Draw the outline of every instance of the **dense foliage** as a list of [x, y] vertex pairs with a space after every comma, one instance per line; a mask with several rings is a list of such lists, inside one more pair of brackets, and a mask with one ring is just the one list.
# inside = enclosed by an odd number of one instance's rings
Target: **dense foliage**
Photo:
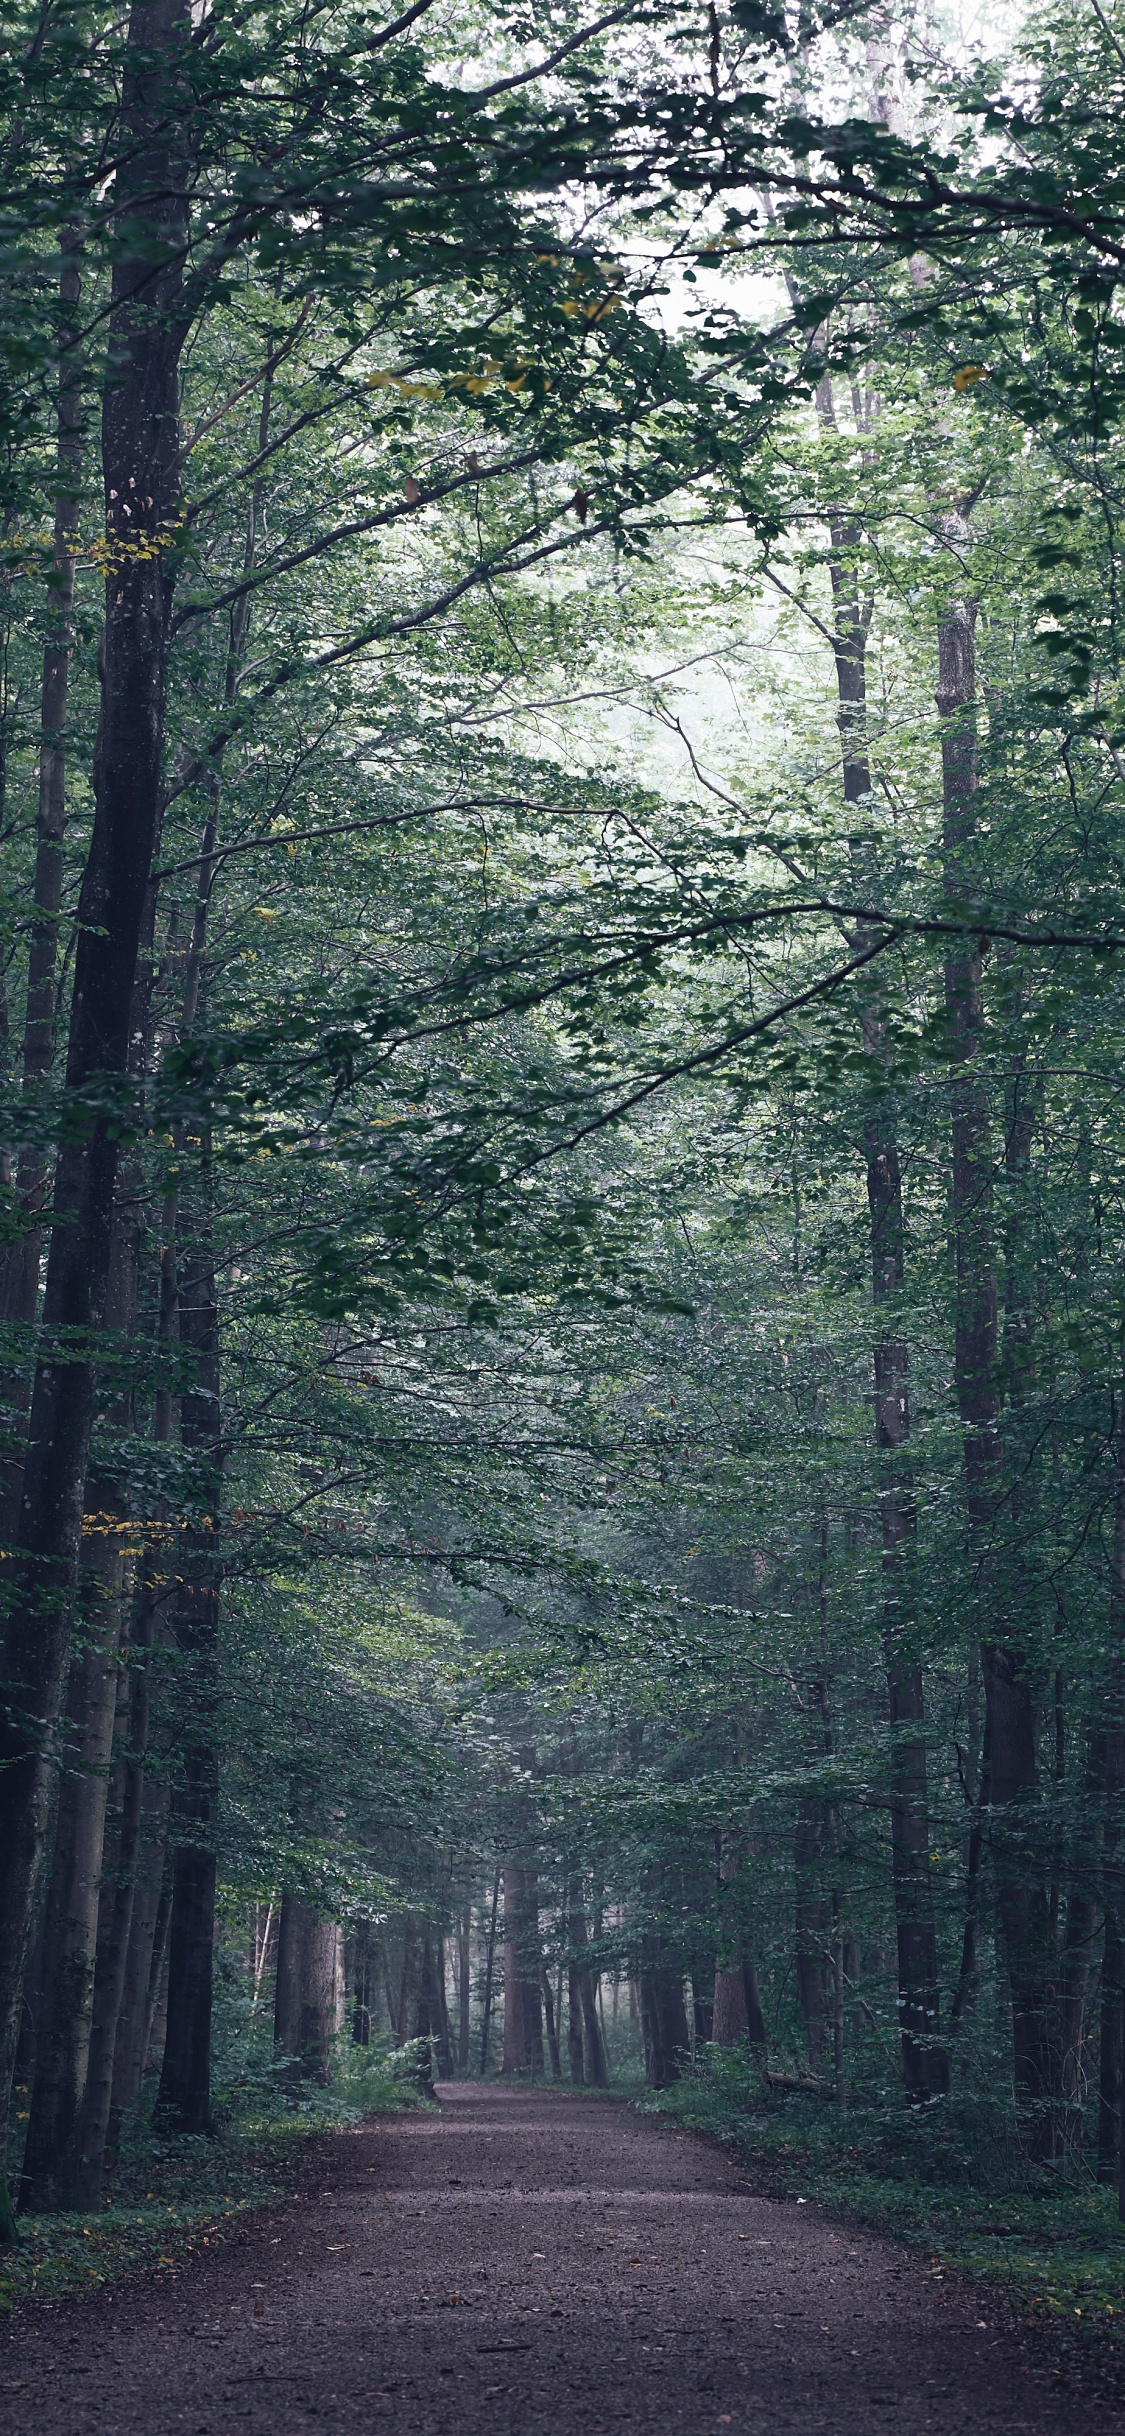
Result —
[[1125, 12], [1044, 5], [979, 59], [928, 6], [487, 11], [426, 1], [402, 15], [136, 0], [127, 23], [82, 0], [9, 13], [4, 115], [0, 421], [3, 1026], [3, 2045], [23, 2205], [92, 2207], [155, 2105], [165, 2139], [328, 2084], [342, 2035], [428, 2069], [682, 2077], [727, 2116], [753, 2085], [866, 2122], [880, 2157], [983, 2179], [1119, 2180], [1125, 2043], [1125, 1173], [1119, 1115], [1125, 942], [1120, 138]]

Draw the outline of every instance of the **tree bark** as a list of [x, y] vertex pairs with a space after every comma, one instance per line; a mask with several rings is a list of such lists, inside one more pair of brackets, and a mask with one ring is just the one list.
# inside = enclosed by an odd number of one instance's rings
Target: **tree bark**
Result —
[[[890, 1088], [872, 1092], [863, 1124], [873, 1305], [879, 1331], [873, 1347], [875, 1440], [878, 1464], [883, 1596], [882, 1636], [889, 1711], [892, 1871], [896, 1924], [899, 2024], [905, 2092], [916, 2102], [949, 2089], [949, 2060], [940, 2040], [940, 1997], [931, 1872], [924, 1682], [921, 1666], [910, 1650], [916, 1515], [909, 1468], [910, 1419], [908, 1346], [893, 1324], [904, 1282], [905, 1238], [896, 1115]], [[844, 801], [849, 808], [869, 804], [872, 791], [868, 738], [866, 655], [871, 609], [860, 602], [857, 569], [863, 534], [854, 519], [834, 510], [829, 518], [832, 547], [829, 562], [834, 614], [833, 634]], [[878, 1007], [868, 1004], [860, 1017], [864, 1046], [876, 1067], [883, 1065], [884, 1029]], [[831, 383], [826, 375], [816, 393], [822, 427], [836, 429]], [[860, 886], [872, 879], [870, 850], [852, 847]], [[851, 935], [857, 948], [870, 943], [875, 933], [863, 928]]]
[[828, 2022], [826, 1964], [829, 1935], [829, 1911], [824, 1889], [828, 1849], [824, 1802], [816, 1795], [802, 1795], [798, 1807], [794, 1841], [796, 1934], [796, 1974], [799, 2004], [805, 2032], [807, 2059], [810, 2072], [819, 2073], [823, 2061]]
[[[47, 598], [49, 629], [43, 657], [34, 909], [29, 946], [21, 1081], [25, 1098], [31, 1102], [53, 1066], [56, 1043], [55, 998], [59, 924], [63, 887], [63, 842], [66, 820], [66, 747], [75, 565], [72, 547], [78, 522], [83, 440], [81, 359], [77, 346], [64, 344], [60, 353], [57, 404], [57, 473], [51, 578]], [[14, 1445], [0, 1469], [0, 1545], [10, 1546], [18, 1527], [23, 1477], [23, 1440], [28, 1417], [31, 1340], [38, 1304], [43, 1237], [42, 1214], [50, 1168], [42, 1149], [34, 1143], [21, 1148], [15, 1178], [16, 1204], [26, 1231], [0, 1261], [0, 1316], [16, 1345], [21, 1331], [28, 1331], [28, 1364], [0, 1379], [0, 1406], [6, 1407]], [[61, 338], [72, 340], [80, 296], [81, 274], [77, 237], [65, 233], [59, 287]]]
[[[1011, 1992], [1015, 2086], [1029, 2148], [1037, 2157], [1054, 2154], [1056, 2127], [1051, 1987], [1053, 1958], [1046, 1898], [1022, 1844], [1021, 1823], [1038, 1792], [1033, 1660], [1016, 1631], [1006, 1632], [1002, 1616], [983, 1621], [1004, 1590], [987, 1577], [1003, 1463], [997, 1374], [998, 1308], [994, 1238], [991, 1130], [986, 1080], [981, 1070], [984, 1016], [982, 951], [969, 933], [945, 958], [945, 995], [951, 1069], [951, 1194], [956, 1281], [955, 1378], [963, 1436], [964, 1478], [976, 1604], [980, 1617], [993, 1820], [992, 1842], [1002, 1949]], [[975, 606], [954, 601], [939, 619], [937, 705], [942, 718], [943, 838], [946, 895], [952, 906], [962, 905], [971, 889], [970, 848], [976, 830]]]
[[307, 1901], [287, 1890], [283, 1894], [279, 1930], [275, 2001], [275, 2043], [280, 2054], [292, 2060], [294, 2082], [305, 2080], [324, 2087], [331, 2084], [334, 2046], [339, 2024], [339, 1924], [321, 1917]]
[[571, 1957], [568, 1996], [572, 2026], [570, 2034], [573, 2079], [573, 2043], [577, 2028], [574, 2024], [574, 2001], [576, 1997], [584, 2066], [579, 2079], [592, 2086], [608, 2086], [608, 2074], [605, 2051], [597, 2005], [597, 1976], [583, 1958], [588, 1946], [588, 1926], [583, 1902], [581, 1880], [574, 1879], [569, 1888], [569, 1936]]
[[109, 2117], [103, 2163], [110, 2166], [115, 2159], [124, 2122], [139, 2098], [147, 2068], [157, 1984], [162, 1973], [170, 1897], [170, 1875], [166, 1845], [168, 1790], [163, 1778], [145, 1776], [142, 1787], [140, 1846], [129, 1931], [123, 1991], [115, 2036]]
[[[72, 1761], [60, 1789], [46, 1925], [46, 1977], [37, 2062], [21, 2181], [21, 2204], [37, 2212], [82, 2205], [82, 2122], [92, 2030], [99, 1920], [103, 1905], [102, 1874], [124, 1611], [126, 1500], [120, 1481], [109, 1472], [91, 1474], [82, 1550], [81, 1594], [82, 1644], [71, 1664], [69, 1707], [77, 1728]], [[140, 1225], [132, 1197], [115, 1210], [110, 1278], [107, 1284], [105, 1326], [122, 1351], [133, 1342], [136, 1312]], [[127, 1428], [131, 1416], [128, 1397], [116, 1399], [115, 1419]]]
[[541, 1973], [541, 1989], [552, 2078], [556, 2082], [561, 2080], [561, 2060], [557, 2025], [549, 1975], [544, 1964]]
[[487, 1938], [485, 1982], [483, 1996], [479, 2072], [483, 2079], [487, 2069], [489, 2050], [493, 1996], [497, 1923], [502, 1877], [501, 1869], [497, 1868], [494, 1878]]
[[103, 1512], [104, 1534], [84, 1600], [89, 1644], [72, 1665], [68, 1705], [75, 1723], [73, 1748], [65, 1750], [45, 1932], [47, 1971], [20, 2193], [22, 2206], [38, 2213], [78, 2205], [81, 2114], [84, 2100], [92, 2018], [99, 1901], [110, 1759], [115, 1718], [120, 1621], [121, 1542], [114, 1515]]
[[579, 2087], [585, 2085], [583, 2035], [583, 2017], [579, 1969], [572, 1964], [568, 1970], [568, 2000], [567, 2023], [568, 2067], [572, 2084]]
[[639, 1984], [647, 2082], [655, 2088], [669, 2087], [680, 2077], [684, 2059], [690, 2052], [690, 2040], [682, 1980], [665, 1955], [660, 1937], [649, 1934], [642, 1939]]
[[543, 2076], [545, 2063], [543, 2030], [542, 1977], [537, 1870], [529, 1867], [524, 1872], [522, 1914], [522, 1929], [519, 1952], [523, 1986], [522, 2005], [526, 2065], [533, 2078]]
[[101, 451], [110, 541], [101, 711], [94, 774], [94, 823], [80, 898], [66, 1071], [69, 1104], [90, 1109], [82, 1134], [63, 1143], [58, 1157], [39, 1358], [36, 1365], [3, 1671], [8, 1697], [0, 1731], [0, 2117], [6, 2121], [33, 1890], [48, 1818], [52, 1741], [65, 1687], [95, 1384], [92, 1344], [102, 1320], [110, 1258], [119, 1122], [128, 1065], [134, 980], [160, 815], [167, 631], [174, 582], [172, 545], [178, 517], [178, 364], [186, 327], [180, 315], [187, 179], [177, 152], [187, 114], [177, 99], [177, 61], [191, 28], [186, 0], [133, 0], [120, 112], [126, 137], [113, 197], [120, 248], [114, 263]]
[[468, 2071], [470, 2055], [471, 2019], [471, 1969], [472, 1903], [467, 1900], [463, 1906], [458, 1944], [458, 2019], [457, 2064], [458, 2073], [462, 2078]]
[[504, 2018], [501, 2072], [505, 2075], [523, 2070], [526, 2062], [527, 2038], [524, 2021], [524, 1980], [521, 1951], [524, 1893], [522, 1868], [516, 1863], [506, 1862], [503, 1869], [503, 1913], [504, 1935], [503, 1958]]
[[90, 2044], [79, 2144], [80, 2162], [76, 2188], [78, 2205], [87, 2209], [101, 2203], [114, 2084], [116, 2048], [123, 2019], [131, 1936], [142, 1857], [145, 1786], [151, 1700], [151, 1667], [154, 1608], [148, 1584], [142, 1579], [134, 1603], [127, 1749], [124, 1756], [121, 1821], [112, 1902], [105, 1935], [96, 1960]]
[[[715, 1971], [710, 2037], [719, 2045], [734, 2045], [745, 2036], [753, 2045], [765, 2046], [766, 2032], [754, 1965], [747, 1951], [744, 1928], [736, 1920], [728, 1934], [729, 1958], [720, 1958]], [[720, 1891], [736, 1887], [741, 1865], [736, 1842], [726, 1833], [720, 1839], [719, 1870]]]
[[1125, 2218], [1125, 1386], [1119, 1390], [1115, 1440], [1115, 1489], [1109, 1606], [1109, 1663], [1105, 1723], [1099, 1738], [1103, 1801], [1103, 1900], [1104, 1906], [1099, 2067], [1098, 2180], [1118, 2185], [1120, 2214]]
[[537, 1878], [535, 1871], [513, 1862], [504, 1865], [504, 2034], [501, 2072], [526, 2072], [542, 2074], [544, 2064]]
[[168, 2024], [159, 2095], [160, 2113], [172, 2127], [190, 2133], [211, 2129], [210, 2067], [218, 1813], [217, 1686], [220, 1597], [218, 1506], [221, 1487], [221, 1433], [218, 1316], [210, 1234], [209, 1141], [203, 1139], [200, 1184], [202, 1206], [196, 1239], [186, 1258], [179, 1296], [180, 1342], [195, 1363], [195, 1379], [181, 1398], [181, 1441], [199, 1465], [193, 1493], [208, 1505], [180, 1534], [179, 1583], [173, 1613], [174, 1636], [182, 1664], [180, 1683], [185, 1696], [184, 1739], [171, 1813], [173, 1868], [169, 1947]]
[[373, 1936], [371, 1925], [367, 1920], [358, 1920], [352, 1942], [352, 2044], [367, 2048], [371, 2038], [373, 1978], [371, 1959]]
[[447, 1999], [444, 1939], [439, 1933], [426, 1941], [430, 1959], [430, 2019], [439, 2077], [444, 2080], [452, 2080], [454, 2071], [452, 2042]]

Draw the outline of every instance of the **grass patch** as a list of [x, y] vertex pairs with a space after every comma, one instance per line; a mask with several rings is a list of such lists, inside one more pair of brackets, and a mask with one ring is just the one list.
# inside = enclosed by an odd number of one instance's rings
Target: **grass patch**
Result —
[[687, 2078], [643, 2104], [690, 2129], [707, 2133], [756, 2165], [776, 2194], [815, 2201], [828, 2211], [889, 2234], [926, 2252], [935, 2280], [951, 2269], [999, 2282], [1025, 2319], [1066, 2321], [1069, 2332], [1125, 2345], [1125, 2226], [1119, 2221], [1116, 2192], [1098, 2184], [1081, 2164], [1070, 2160], [1064, 2170], [1032, 2167], [1019, 2159], [1006, 2117], [992, 2102], [953, 2097], [914, 2111], [895, 2101], [857, 2103], [844, 2119], [822, 2099], [771, 2090], [744, 2050], [707, 2049]]

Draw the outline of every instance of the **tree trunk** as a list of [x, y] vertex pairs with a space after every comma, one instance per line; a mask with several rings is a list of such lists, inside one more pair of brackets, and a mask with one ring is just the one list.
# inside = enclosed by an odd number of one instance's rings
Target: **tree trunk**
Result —
[[[64, 876], [62, 847], [66, 820], [66, 746], [75, 564], [72, 547], [78, 522], [82, 448], [82, 375], [79, 349], [71, 343], [60, 354], [57, 405], [57, 474], [51, 579], [47, 599], [49, 629], [43, 657], [34, 910], [29, 945], [22, 1070], [23, 1095], [34, 1098], [51, 1069], [55, 1055], [58, 930]], [[38, 1304], [43, 1233], [41, 1221], [49, 1174], [48, 1161], [37, 1143], [21, 1148], [15, 1179], [16, 1207], [26, 1231], [0, 1262], [0, 1316], [14, 1340], [26, 1329], [29, 1353]], [[23, 1479], [22, 1445], [0, 1468], [0, 1539], [9, 1547], [17, 1532]], [[59, 294], [63, 330], [74, 331], [80, 294], [80, 262], [76, 235], [64, 232]], [[21, 1442], [27, 1425], [30, 1358], [27, 1367], [0, 1379], [0, 1404], [8, 1409], [13, 1438]]]
[[980, 1889], [985, 1819], [990, 1807], [991, 1791], [988, 1738], [985, 1731], [979, 1787], [975, 1782], [976, 1756], [971, 1757], [967, 1771], [967, 1789], [972, 1802], [971, 1823], [966, 1848], [965, 1914], [958, 1979], [950, 2012], [951, 2023], [955, 2029], [976, 1999], [979, 1981], [978, 1944]]
[[497, 1923], [502, 1873], [498, 1867], [494, 1879], [486, 1951], [486, 1967], [483, 1997], [479, 2071], [482, 2079], [486, 2073], [488, 2061], [493, 1996]]
[[684, 2059], [691, 2051], [682, 1979], [665, 1957], [659, 1937], [649, 1935], [643, 1938], [639, 1981], [647, 2082], [656, 2089], [671, 2086], [680, 2076]]
[[571, 1961], [567, 1973], [568, 1995], [567, 2028], [568, 2064], [571, 2082], [576, 2086], [582, 2087], [585, 2082], [583, 2040], [583, 2018], [580, 1967]]
[[106, 1933], [96, 1960], [90, 2046], [79, 2144], [81, 2161], [77, 2186], [78, 2205], [88, 2208], [100, 2205], [114, 2086], [116, 2049], [123, 2018], [131, 1935], [141, 1863], [150, 1708], [153, 1604], [147, 1582], [141, 1580], [134, 1606], [127, 1750], [125, 1754], [121, 1820], [113, 1897]]
[[444, 1939], [440, 1934], [427, 1941], [430, 1954], [430, 2018], [439, 2076], [442, 2080], [452, 2080], [454, 2073], [453, 2054], [447, 1996]]
[[472, 1910], [471, 1901], [466, 1900], [462, 1912], [458, 1945], [458, 2016], [457, 2069], [459, 2076], [464, 2077], [468, 2070], [470, 2057], [471, 2015], [471, 1966]]
[[504, 2034], [502, 2072], [542, 2073], [544, 2063], [538, 1907], [538, 1884], [535, 1870], [507, 1862], [504, 1867]]
[[[747, 2037], [753, 2045], [764, 2046], [767, 2038], [754, 1965], [747, 1951], [744, 1927], [735, 1918], [724, 1941], [729, 1950], [727, 1958], [720, 1958], [715, 1973], [710, 2036], [717, 2045], [732, 2045]], [[720, 1900], [724, 1889], [734, 1889], [739, 1878], [740, 1864], [736, 1841], [725, 1833], [720, 1840], [719, 1869]]]
[[552, 2078], [557, 2082], [561, 2080], [561, 2059], [554, 2004], [548, 1972], [544, 1964], [541, 1975], [541, 1986]]
[[818, 2074], [823, 2061], [828, 2021], [826, 1967], [829, 1932], [829, 1912], [824, 1887], [827, 1853], [825, 1805], [817, 1795], [803, 1795], [799, 1803], [795, 1833], [796, 1945], [796, 1977], [809, 2069]]
[[[896, 1924], [899, 2023], [904, 2080], [907, 2096], [916, 2102], [949, 2089], [949, 2056], [939, 2043], [940, 2017], [937, 1950], [931, 1875], [924, 1685], [921, 1666], [909, 1651], [916, 1519], [909, 1466], [908, 1346], [892, 1324], [904, 1283], [904, 1227], [896, 1113], [889, 1085], [872, 1091], [864, 1123], [872, 1293], [878, 1332], [873, 1350], [875, 1442], [879, 1467], [879, 1508], [882, 1545], [883, 1647], [889, 1708], [892, 1871]], [[856, 561], [864, 538], [857, 523], [835, 510], [830, 517], [835, 660], [844, 801], [851, 808], [868, 803], [872, 792], [867, 723], [866, 652], [871, 610], [860, 603]], [[864, 1047], [877, 1067], [884, 1063], [884, 1025], [878, 1006], [867, 1004], [861, 1018]], [[822, 427], [836, 429], [831, 383], [826, 375], [816, 394]], [[859, 885], [872, 882], [870, 849], [852, 848]], [[850, 934], [857, 949], [873, 942], [876, 933], [868, 925]]]
[[165, 1842], [169, 1801], [167, 1785], [161, 1778], [145, 1777], [142, 1790], [141, 1838], [125, 1965], [124, 1984], [115, 2038], [109, 2118], [105, 2146], [105, 2165], [114, 2163], [124, 2122], [140, 2095], [147, 2069], [157, 1981], [162, 1971], [170, 1900], [170, 1870]]
[[[945, 995], [951, 1065], [951, 1192], [956, 1278], [955, 1377], [963, 1435], [965, 1490], [977, 1609], [982, 1618], [1003, 1589], [985, 1578], [1003, 1462], [996, 1369], [998, 1310], [994, 1241], [991, 1131], [986, 1082], [980, 1068], [983, 1026], [983, 972], [980, 942], [968, 935], [945, 958]], [[1056, 2130], [1051, 1988], [1053, 1959], [1046, 1897], [1025, 1852], [1026, 1814], [1038, 1793], [1033, 1662], [1016, 1630], [1008, 1634], [999, 1615], [981, 1634], [993, 1815], [992, 1842], [1002, 1949], [1011, 1992], [1015, 2086], [1029, 2146], [1037, 2157], [1054, 2154]], [[937, 705], [942, 718], [943, 840], [946, 896], [956, 906], [972, 892], [969, 850], [976, 829], [975, 606], [955, 601], [939, 620]]]
[[356, 1924], [352, 1952], [352, 2023], [351, 2034], [353, 2044], [365, 2048], [370, 2045], [375, 1992], [374, 1949], [376, 1940], [372, 1925], [369, 1921], [361, 1919]]
[[523, 1870], [518, 1864], [507, 1862], [503, 1870], [503, 1904], [504, 1938], [503, 1961], [504, 2017], [501, 2070], [502, 2074], [517, 2073], [526, 2065], [527, 2035], [524, 2020], [524, 1979], [521, 1950], [524, 1899]]
[[[701, 1985], [693, 1976], [692, 1985], [692, 2016], [696, 2047], [712, 2041], [714, 2028], [713, 1982], [709, 1983], [705, 1994]], [[616, 2003], [616, 1986], [615, 1982], [614, 1998]]]
[[[92, 2033], [99, 1927], [105, 1908], [102, 1873], [124, 1614], [126, 1499], [117, 1477], [100, 1471], [90, 1476], [82, 1551], [81, 1602], [83, 1647], [72, 1661], [70, 1706], [79, 1726], [73, 1767], [60, 1790], [46, 1934], [48, 1980], [21, 2186], [22, 2205], [37, 2212], [85, 2204], [82, 2128]], [[140, 1236], [137, 1202], [131, 1192], [114, 1212], [111, 1268], [106, 1293], [105, 1327], [123, 1352], [135, 1335]], [[142, 986], [134, 1005], [134, 1040], [144, 1043], [147, 989]], [[119, 1398], [111, 1417], [125, 1430], [132, 1426], [131, 1399]]]
[[326, 1920], [304, 1906], [299, 2034], [303, 2071], [320, 2086], [327, 2087], [332, 2083], [335, 2045], [340, 2027], [340, 1930], [336, 1921]]
[[580, 1880], [572, 1880], [569, 1892], [569, 1938], [572, 1958], [570, 1988], [576, 1994], [580, 2017], [584, 2057], [582, 2079], [591, 2086], [608, 2086], [608, 2074], [604, 2044], [597, 2006], [597, 1976], [583, 1958], [588, 1945], [588, 1932]]
[[339, 2025], [339, 1997], [340, 1933], [337, 1923], [323, 1919], [304, 1899], [287, 1890], [283, 1893], [279, 1926], [274, 2019], [275, 2044], [279, 2054], [291, 2060], [293, 2082], [312, 2081], [323, 2087], [331, 2084], [334, 2045]]
[[274, 2001], [274, 2040], [276, 2053], [292, 2060], [286, 2076], [295, 2082], [300, 2080], [300, 1999], [302, 1906], [298, 1897], [283, 1889], [279, 1922]]
[[181, 1398], [181, 1443], [199, 1464], [193, 1493], [208, 1505], [180, 1534], [179, 1580], [172, 1625], [182, 1664], [180, 1682], [185, 1708], [179, 1778], [173, 1792], [171, 1827], [173, 1858], [172, 1907], [169, 1940], [168, 2024], [159, 2095], [161, 2116], [175, 2129], [196, 2133], [211, 2129], [210, 2067], [218, 1808], [216, 1725], [220, 1593], [217, 1513], [221, 1483], [218, 1317], [210, 1238], [209, 1142], [202, 1144], [201, 1181], [203, 1208], [196, 1242], [186, 1260], [179, 1296], [180, 1342], [196, 1364], [195, 1379]]
[[75, 1723], [74, 1743], [61, 1785], [46, 1923], [46, 1982], [21, 2186], [21, 2205], [36, 2212], [80, 2205], [80, 2125], [85, 2092], [92, 2019], [99, 1902], [110, 1760], [115, 1718], [121, 1626], [121, 1536], [116, 1514], [103, 1508], [99, 1541], [91, 1559], [84, 1603], [89, 1646], [72, 1664], [69, 1704]]
[[92, 1341], [101, 1325], [109, 1269], [119, 1129], [112, 1100], [126, 1097], [133, 987], [160, 814], [167, 630], [174, 580], [173, 534], [178, 514], [178, 365], [186, 325], [179, 319], [187, 181], [178, 150], [191, 115], [178, 93], [177, 60], [191, 25], [186, 0], [133, 0], [121, 105], [126, 137], [113, 200], [120, 246], [114, 265], [101, 442], [111, 555], [107, 578], [101, 714], [95, 758], [93, 831], [81, 890], [66, 1071], [71, 1106], [93, 1095], [97, 1104], [80, 1135], [62, 1144], [57, 1165], [40, 1349], [35, 1375], [4, 1662], [10, 1702], [0, 1729], [0, 2118], [6, 2122], [23, 1971], [40, 1850], [49, 1820], [53, 1735], [65, 1688], [95, 1384]]
[[1099, 2079], [1098, 2180], [1118, 2184], [1120, 2211], [1125, 2218], [1125, 1387], [1121, 1387], [1116, 1418], [1115, 1463], [1116, 1474], [1109, 1612], [1109, 1663], [1105, 1725], [1099, 1738], [1103, 1801], [1103, 1878], [1104, 1934], [1102, 1966]]
[[155, 2073], [158, 2083], [166, 2039], [167, 2025], [168, 1962], [173, 1886], [172, 1856], [169, 1849], [166, 1855], [154, 1930], [146, 1999], [142, 2082]]
[[519, 1960], [522, 1979], [522, 2012], [526, 2067], [533, 2078], [544, 2076], [543, 2008], [541, 1991], [542, 1969], [539, 1925], [538, 1874], [533, 1868], [526, 1868], [523, 1873], [522, 1918], [519, 1946]]
[[397, 2006], [397, 2031], [400, 2043], [404, 2044], [420, 2035], [420, 2019], [424, 2019], [428, 2030], [428, 2011], [424, 2001], [422, 1971], [423, 1958], [421, 1937], [415, 1921], [408, 1917], [404, 1925], [402, 1969]]

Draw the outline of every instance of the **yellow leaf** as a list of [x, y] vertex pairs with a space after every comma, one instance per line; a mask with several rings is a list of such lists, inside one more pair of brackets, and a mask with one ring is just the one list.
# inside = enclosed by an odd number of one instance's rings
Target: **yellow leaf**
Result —
[[977, 364], [966, 364], [958, 369], [953, 375], [953, 387], [960, 393], [965, 392], [977, 382], [988, 377], [987, 368]]

